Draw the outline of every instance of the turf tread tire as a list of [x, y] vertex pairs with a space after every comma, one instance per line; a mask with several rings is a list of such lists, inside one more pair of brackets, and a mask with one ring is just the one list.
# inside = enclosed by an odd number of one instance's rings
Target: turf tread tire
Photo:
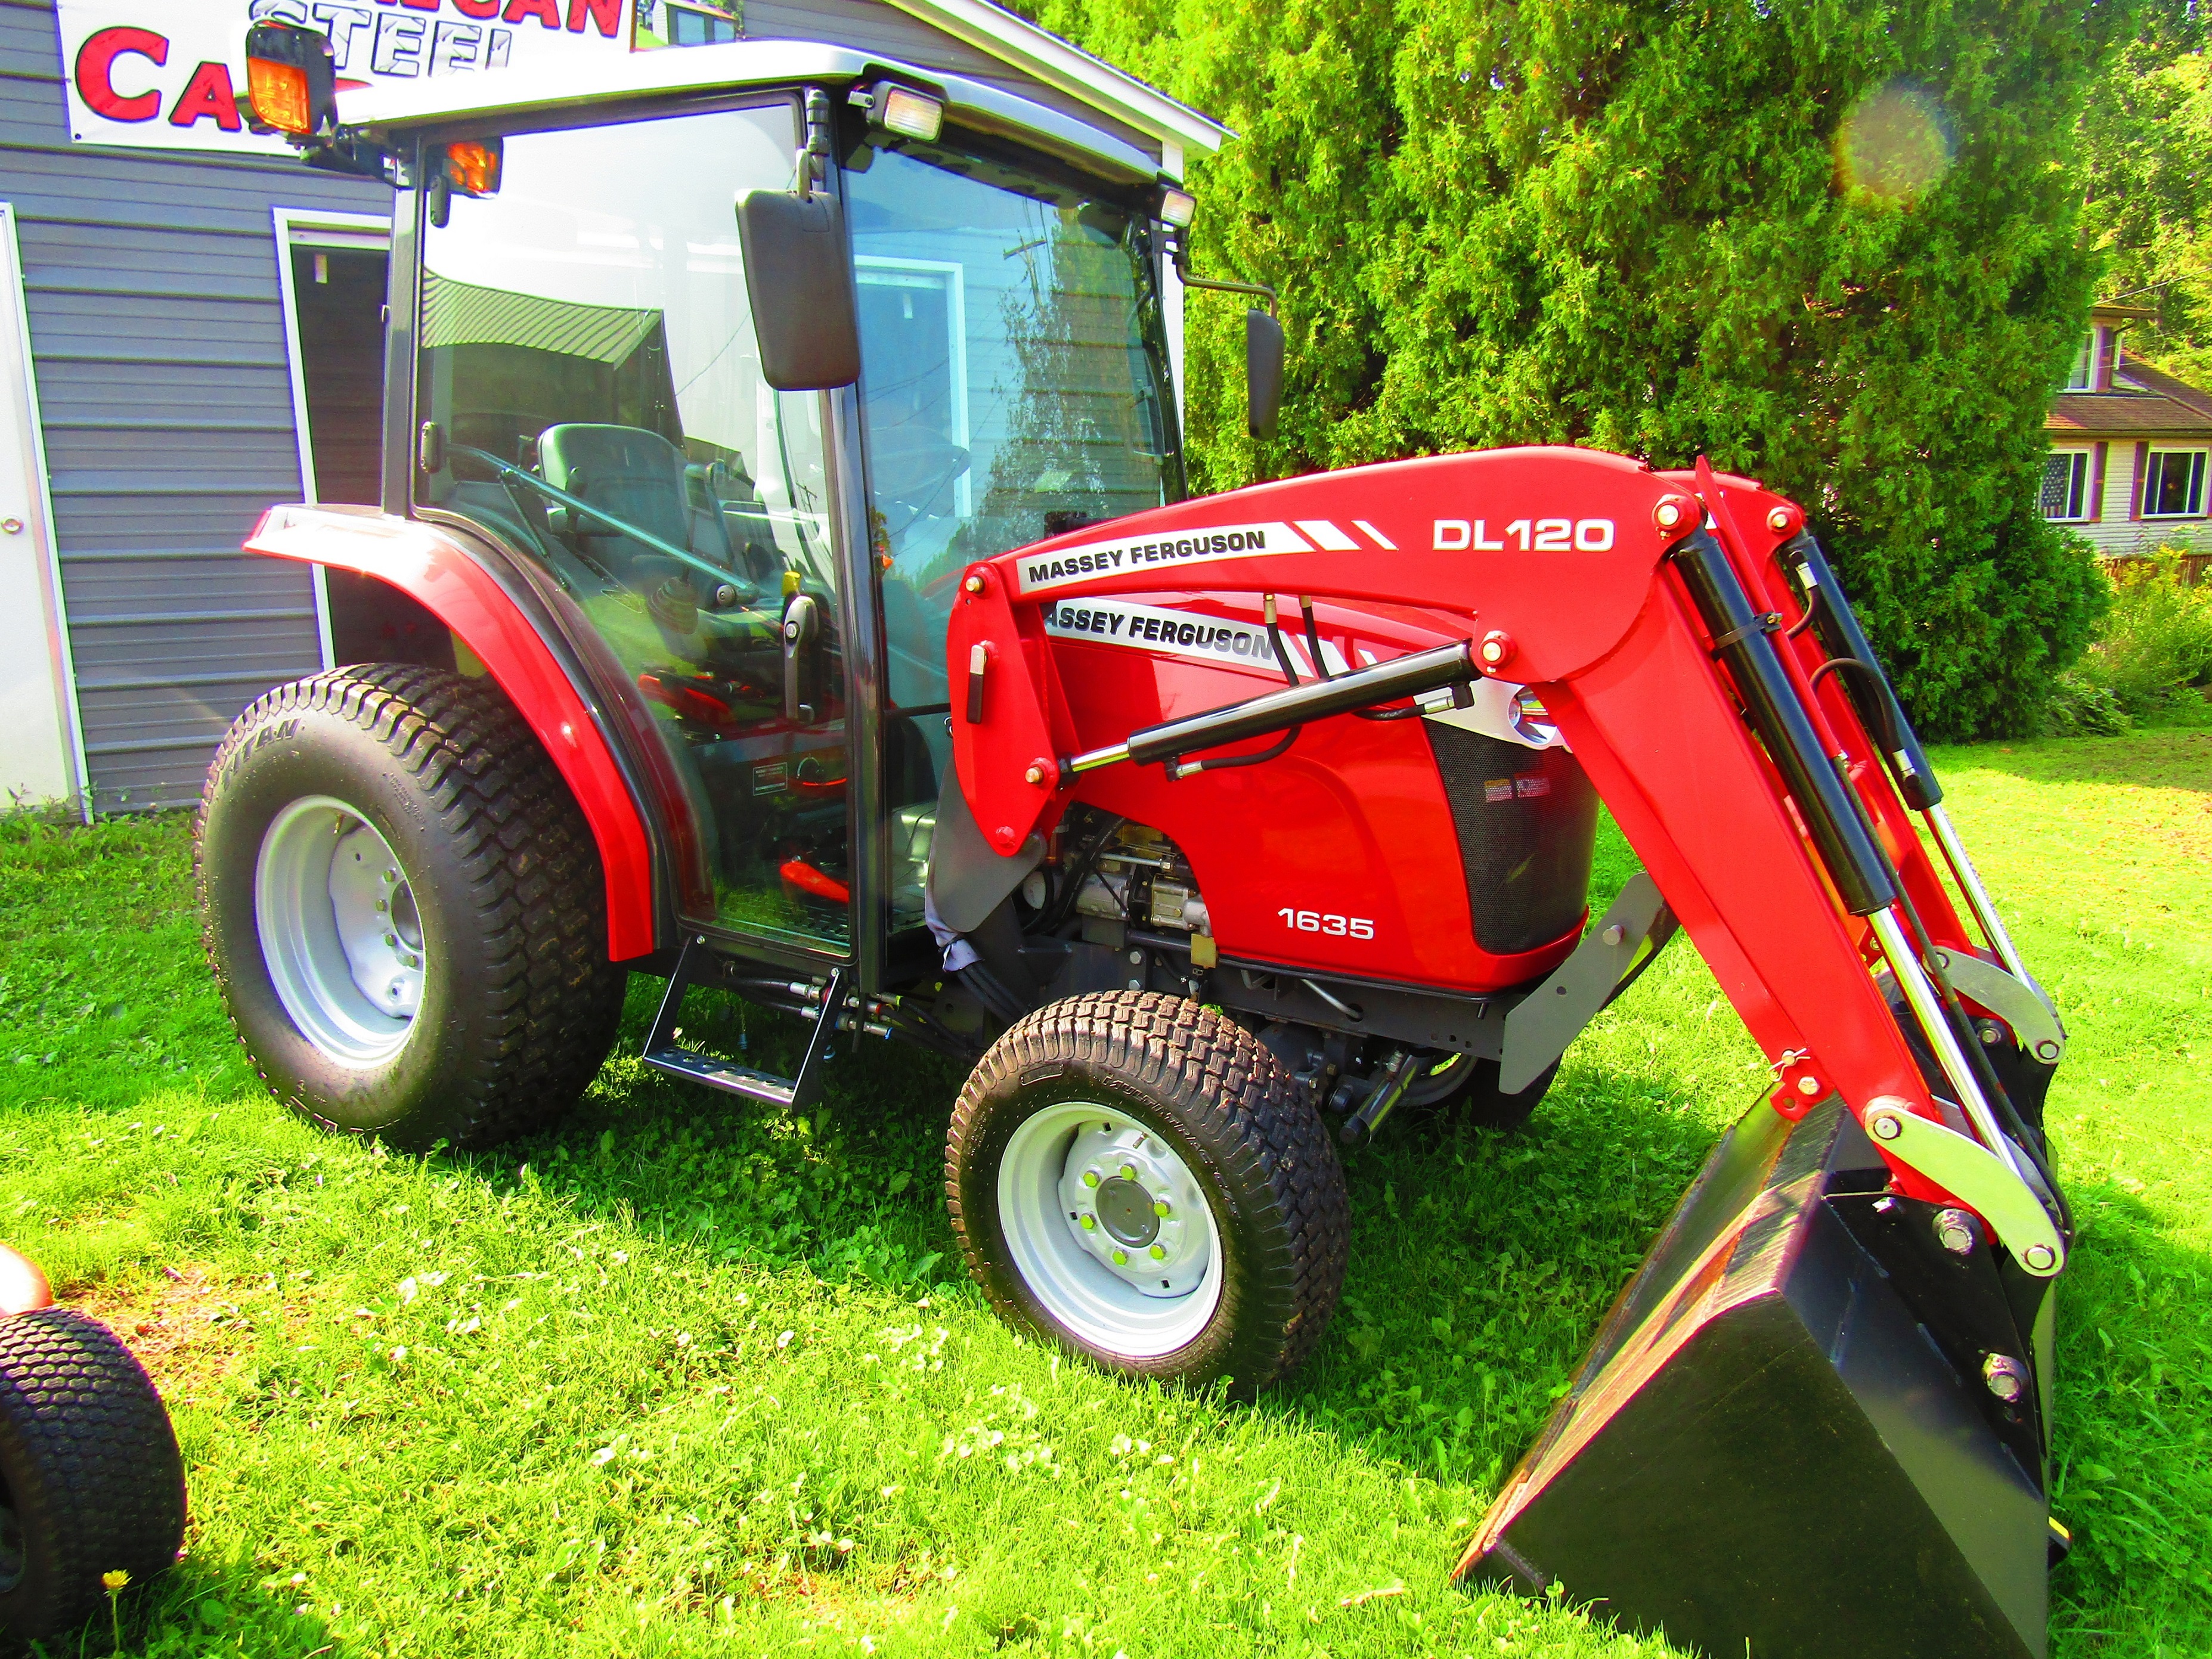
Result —
[[223, 787], [263, 748], [316, 717], [345, 722], [371, 738], [424, 805], [461, 883], [472, 924], [474, 1006], [465, 1032], [448, 1038], [434, 1115], [378, 1131], [400, 1147], [423, 1151], [441, 1138], [463, 1150], [492, 1146], [566, 1109], [586, 1088], [604, 1061], [620, 1017], [627, 972], [607, 960], [605, 884], [595, 842], [578, 805], [538, 739], [495, 682], [407, 663], [338, 668], [272, 690], [239, 716], [215, 755], [195, 829], [195, 870], [205, 946], [239, 1038], [271, 1093], [327, 1128], [346, 1130], [272, 1065], [239, 1012], [237, 974], [222, 943], [211, 889], [210, 824]]
[[150, 1378], [123, 1343], [102, 1324], [71, 1310], [49, 1307], [0, 1320], [0, 1469], [24, 1547], [21, 1577], [0, 1595], [0, 1628], [18, 1642], [38, 1641], [74, 1629], [97, 1613], [104, 1599], [103, 1574], [121, 1569], [137, 1585], [173, 1565], [184, 1536], [186, 1501], [181, 1455], [166, 1410]]
[[[945, 1182], [952, 1224], [972, 1275], [1004, 1319], [1122, 1370], [1200, 1387], [1227, 1376], [1233, 1394], [1246, 1399], [1297, 1369], [1323, 1335], [1341, 1292], [1348, 1254], [1349, 1209], [1337, 1150], [1317, 1111], [1256, 1037], [1215, 1012], [1183, 997], [1119, 990], [1066, 998], [1024, 1016], [992, 1046], [963, 1088], [948, 1133]], [[996, 1158], [976, 1158], [990, 1140], [988, 1120], [1008, 1116], [1027, 1084], [1046, 1076], [1133, 1086], [1179, 1115], [1213, 1167], [1212, 1202], [1236, 1206], [1258, 1248], [1231, 1266], [1217, 1324], [1177, 1352], [1151, 1359], [1113, 1355], [1073, 1340], [1022, 1289], [996, 1220]], [[1205, 1182], [1206, 1173], [1186, 1153], [1185, 1161]]]

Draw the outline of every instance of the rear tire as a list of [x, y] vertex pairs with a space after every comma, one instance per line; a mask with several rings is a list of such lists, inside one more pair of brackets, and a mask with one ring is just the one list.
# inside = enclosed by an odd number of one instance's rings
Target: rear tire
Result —
[[972, 1274], [1007, 1322], [1124, 1374], [1197, 1387], [1224, 1381], [1246, 1398], [1297, 1367], [1325, 1330], [1342, 1288], [1349, 1222], [1341, 1168], [1319, 1114], [1257, 1040], [1218, 1014], [1185, 999], [1120, 991], [1066, 999], [1025, 1016], [990, 1048], [963, 1088], [947, 1138], [946, 1187], [953, 1225]]
[[186, 1501], [180, 1454], [164, 1407], [149, 1378], [122, 1343], [101, 1324], [70, 1310], [49, 1307], [0, 1320], [0, 1631], [20, 1642], [39, 1641], [75, 1628], [96, 1613], [106, 1594], [101, 1576], [120, 1570], [136, 1586], [173, 1565], [183, 1539]]
[[276, 1097], [328, 1129], [379, 1137], [401, 1150], [488, 1147], [565, 1111], [599, 1071], [618, 1022], [627, 973], [607, 959], [603, 874], [588, 826], [542, 746], [495, 683], [406, 664], [344, 667], [274, 690], [240, 714], [214, 757], [197, 830], [196, 865], [206, 949], [241, 1044]]

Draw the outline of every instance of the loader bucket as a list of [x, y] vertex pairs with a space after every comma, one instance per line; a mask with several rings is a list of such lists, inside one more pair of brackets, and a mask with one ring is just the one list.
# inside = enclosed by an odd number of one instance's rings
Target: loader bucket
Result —
[[[1922, 1219], [1882, 1193], [1885, 1172], [1857, 1122], [1832, 1098], [1792, 1126], [1762, 1102], [1723, 1139], [1608, 1317], [1571, 1390], [1501, 1494], [1460, 1565], [1460, 1576], [1541, 1593], [1554, 1583], [1599, 1615], [1718, 1658], [2043, 1659], [2050, 1535], [2040, 1437], [2049, 1369], [2050, 1299], [2006, 1288], [1988, 1244], [1949, 1281], [1916, 1256]], [[2007, 1334], [2026, 1330], [2033, 1375], [2017, 1405], [1995, 1401], [1978, 1366]]]

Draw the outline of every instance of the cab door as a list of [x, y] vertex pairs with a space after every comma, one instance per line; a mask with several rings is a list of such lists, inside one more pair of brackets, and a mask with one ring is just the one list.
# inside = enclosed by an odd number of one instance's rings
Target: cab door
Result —
[[541, 568], [611, 657], [686, 799], [698, 833], [691, 879], [678, 872], [684, 921], [810, 952], [848, 954], [853, 930], [846, 684], [838, 603], [843, 583], [824, 455], [829, 393], [775, 392], [762, 377], [732, 202], [743, 190], [790, 188], [797, 137], [793, 100], [782, 96], [752, 107], [695, 112], [595, 126], [503, 131], [496, 190], [422, 191], [416, 503], [478, 521]]

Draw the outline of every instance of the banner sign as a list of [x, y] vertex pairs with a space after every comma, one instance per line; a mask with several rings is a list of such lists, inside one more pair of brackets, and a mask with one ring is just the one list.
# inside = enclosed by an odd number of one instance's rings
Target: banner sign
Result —
[[551, 67], [630, 50], [632, 0], [57, 0], [72, 139], [106, 146], [292, 155], [281, 138], [252, 134], [246, 106], [245, 35], [251, 22], [276, 19], [315, 27], [332, 40], [340, 87], [518, 68]]

